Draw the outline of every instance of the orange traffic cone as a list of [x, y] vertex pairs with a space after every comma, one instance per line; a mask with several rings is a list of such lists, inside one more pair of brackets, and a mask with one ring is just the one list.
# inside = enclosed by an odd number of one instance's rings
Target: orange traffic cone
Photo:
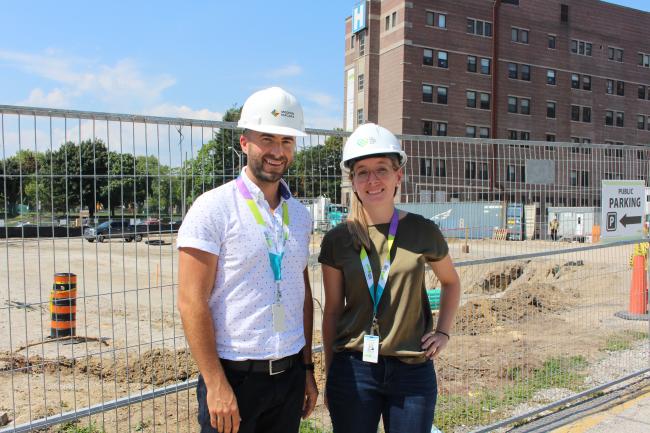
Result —
[[648, 283], [645, 268], [646, 257], [642, 255], [635, 255], [633, 258], [633, 268], [631, 285], [630, 290], [630, 294], [629, 313], [636, 315], [643, 315], [647, 313], [648, 297]]

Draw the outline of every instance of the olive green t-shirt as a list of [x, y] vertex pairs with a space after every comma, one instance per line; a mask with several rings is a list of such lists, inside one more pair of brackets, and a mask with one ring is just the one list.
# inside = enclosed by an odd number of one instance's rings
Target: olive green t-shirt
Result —
[[[436, 224], [417, 214], [408, 213], [400, 219], [391, 253], [391, 266], [388, 280], [378, 307], [378, 318], [380, 341], [380, 355], [395, 356], [408, 363], [417, 363], [426, 361], [421, 346], [421, 337], [433, 329], [431, 312], [425, 289], [425, 266], [427, 262], [442, 260], [448, 253], [448, 246]], [[319, 257], [319, 262], [340, 270], [343, 274], [343, 285], [345, 305], [336, 329], [334, 351], [351, 350], [362, 352], [364, 336], [369, 334], [373, 313], [373, 305], [359, 256], [359, 250], [355, 249], [345, 222], [332, 229], [324, 236]], [[381, 266], [386, 256], [389, 223], [369, 226], [369, 234], [373, 247], [368, 253], [376, 286]]]

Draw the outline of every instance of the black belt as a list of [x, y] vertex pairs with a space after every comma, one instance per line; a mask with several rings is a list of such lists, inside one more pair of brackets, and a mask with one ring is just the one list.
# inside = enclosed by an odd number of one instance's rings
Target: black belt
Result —
[[302, 352], [279, 359], [273, 360], [250, 360], [236, 361], [224, 359], [219, 359], [224, 367], [237, 371], [242, 371], [258, 373], [265, 373], [271, 375], [276, 375], [288, 370], [300, 362], [302, 356]]

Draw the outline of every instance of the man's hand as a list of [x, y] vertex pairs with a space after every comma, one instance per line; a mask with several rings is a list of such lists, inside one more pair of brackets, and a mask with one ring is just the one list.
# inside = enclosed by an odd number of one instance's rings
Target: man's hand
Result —
[[217, 385], [215, 390], [207, 388], [207, 403], [210, 416], [211, 426], [221, 433], [238, 433], [241, 419], [239, 412], [236, 398], [230, 384], [224, 379], [221, 384]]
[[315, 407], [318, 395], [318, 391], [314, 376], [314, 372], [310, 370], [307, 370], [306, 373], [305, 396], [302, 413], [302, 418], [305, 419], [311, 414]]

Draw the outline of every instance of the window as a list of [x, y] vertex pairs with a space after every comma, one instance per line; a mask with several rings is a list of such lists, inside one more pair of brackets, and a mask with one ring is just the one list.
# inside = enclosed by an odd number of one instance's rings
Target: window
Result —
[[355, 37], [354, 33], [352, 36], [351, 34], [350, 41], [350, 49], [354, 49], [355, 45], [354, 43]]
[[638, 55], [638, 65], [643, 67], [650, 68], [650, 54], [643, 53], [639, 52]]
[[521, 80], [528, 81], [530, 81], [530, 65], [521, 65]]
[[547, 47], [550, 49], [556, 49], [556, 36], [554, 35], [549, 34], [548, 36], [547, 34]]
[[488, 167], [488, 163], [486, 162], [480, 162], [478, 168], [478, 179], [483, 180], [488, 180], [489, 176]]
[[426, 25], [429, 26], [434, 26], [435, 20], [435, 13], [431, 11], [427, 11], [426, 14]]
[[580, 186], [586, 187], [589, 186], [589, 173], [585, 171], [580, 171], [578, 172], [579, 176]]
[[438, 21], [437, 21], [439, 29], [440, 28], [446, 28], [446, 14], [438, 14]]
[[466, 100], [467, 98], [466, 106], [471, 108], [475, 108], [477, 107], [476, 100], [476, 92], [474, 91], [466, 91]]
[[433, 50], [429, 49], [424, 49], [423, 52], [423, 65], [432, 66], [433, 66]]
[[608, 47], [608, 58], [609, 60], [619, 62], [623, 62], [623, 49], [612, 47]]
[[549, 69], [548, 71], [547, 69], [547, 84], [552, 85], [556, 85], [556, 71], [554, 70]]
[[435, 162], [435, 176], [440, 177], [446, 177], [446, 161], [441, 159], [436, 159]]
[[436, 135], [439, 136], [447, 136], [447, 123], [445, 122], [437, 122], [436, 125]]
[[518, 102], [518, 98], [516, 97], [509, 96], [508, 99], [508, 112], [511, 113], [517, 113]]
[[422, 101], [432, 103], [433, 101], [433, 86], [429, 85], [422, 85]]
[[357, 112], [357, 125], [360, 125], [364, 123], [364, 116], [363, 109], [358, 109]]
[[590, 91], [591, 91], [591, 76], [585, 75], [583, 75], [582, 78], [582, 86], [583, 90]]
[[492, 23], [487, 21], [483, 21], [470, 18], [467, 18], [467, 33], [468, 33], [480, 36], [491, 37], [492, 35]]
[[624, 85], [625, 85], [624, 81], [617, 81], [616, 84], [616, 94], [619, 96], [624, 96], [625, 92], [625, 88]]
[[508, 130], [508, 134], [509, 140], [517, 140], [518, 135], [518, 131], [514, 130]]
[[364, 90], [364, 74], [359, 74], [358, 79], [358, 91], [360, 92]]
[[481, 58], [481, 74], [489, 75], [491, 70], [490, 59], [485, 58]]
[[529, 32], [528, 30], [515, 27], [511, 27], [511, 38], [512, 42], [527, 44], [529, 43]]
[[574, 89], [580, 89], [582, 84], [582, 89], [590, 91], [591, 89], [591, 76], [572, 73], [571, 76], [571, 87]]
[[548, 118], [556, 118], [556, 103], [552, 101], [547, 101], [547, 105], [546, 116]]
[[619, 127], [624, 127], [624, 113], [622, 112], [616, 112], [616, 126]]
[[391, 16], [391, 27], [395, 27], [397, 18], [397, 12], [393, 12]]
[[568, 22], [569, 14], [569, 9], [568, 5], [564, 4], [561, 4], [561, 22], [565, 22], [564, 23]]
[[[639, 85], [638, 88], [638, 98], [641, 99], [645, 99], [646, 97], [646, 86], [642, 85]], [[649, 95], [650, 97], [650, 94]]]
[[420, 176], [428, 176], [428, 177], [432, 176], [432, 159], [430, 158], [420, 158]]
[[474, 56], [468, 56], [467, 59], [467, 71], [470, 72], [477, 72], [477, 58]]
[[476, 127], [471, 125], [467, 125], [466, 128], [465, 133], [465, 137], [471, 138], [475, 138], [476, 136]]
[[362, 30], [362, 31], [358, 33], [359, 47], [359, 55], [361, 56], [365, 55], [365, 34], [366, 30]]
[[386, 16], [385, 19], [385, 31], [388, 31], [390, 27], [390, 16]]
[[438, 58], [438, 64], [437, 62], [438, 67], [444, 68], [448, 68], [448, 53], [445, 51], [438, 51], [437, 60]]
[[431, 136], [433, 131], [433, 122], [428, 120], [423, 120], [422, 123], [422, 135]]
[[465, 161], [465, 178], [468, 179], [475, 179], [476, 177], [476, 162], [474, 161]]
[[591, 107], [575, 105], [571, 105], [571, 121], [581, 121], [587, 123], [591, 123]]
[[[555, 142], [556, 140], [556, 136], [555, 134], [547, 133], [546, 136], [546, 141], [549, 142]], [[552, 147], [547, 147], [547, 150], [553, 150], [556, 148]]]
[[480, 108], [483, 109], [489, 110], [490, 108], [490, 94], [488, 93], [480, 93]]
[[609, 110], [605, 112], [605, 125], [609, 126], [613, 126], [613, 121], [614, 115], [613, 111], [609, 111]]
[[512, 79], [517, 79], [518, 77], [518, 64], [514, 63], [508, 63], [508, 77]]
[[614, 81], [609, 79], [607, 79], [606, 82], [606, 93], [609, 94], [613, 94], [614, 92]]
[[437, 88], [437, 103], [440, 104], [447, 104], [447, 103], [448, 97], [447, 99], [448, 92], [448, 88], [446, 87], [442, 87], [442, 86]]
[[520, 139], [525, 141], [529, 141], [530, 139], [530, 132], [528, 131], [520, 131]]
[[637, 115], [637, 129], [644, 130], [645, 128], [646, 119], [644, 115]]
[[512, 182], [516, 181], [516, 166], [512, 165], [507, 165], [506, 178], [506, 180]]
[[480, 127], [479, 130], [479, 137], [482, 138], [490, 138], [490, 129], [487, 127]]
[[571, 75], [571, 88], [575, 89], [579, 89], [580, 87], [580, 75], [574, 73], [572, 74]]
[[592, 43], [579, 40], [575, 39], [571, 39], [571, 52], [575, 54], [586, 56], [592, 56]]

